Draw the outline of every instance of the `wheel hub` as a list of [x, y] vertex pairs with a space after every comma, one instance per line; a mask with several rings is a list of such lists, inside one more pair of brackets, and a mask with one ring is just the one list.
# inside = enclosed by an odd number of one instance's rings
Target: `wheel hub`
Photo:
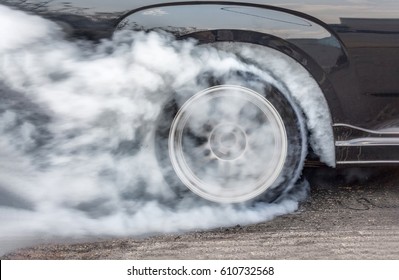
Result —
[[229, 123], [222, 123], [216, 127], [211, 133], [209, 138], [209, 142], [210, 148], [215, 157], [216, 157], [220, 160], [235, 160], [242, 156], [245, 151], [247, 144], [247, 138], [242, 128], [235, 124]]

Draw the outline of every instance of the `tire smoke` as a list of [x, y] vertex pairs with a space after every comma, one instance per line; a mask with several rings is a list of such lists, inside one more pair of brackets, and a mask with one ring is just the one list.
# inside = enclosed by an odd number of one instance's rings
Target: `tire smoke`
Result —
[[[294, 192], [289, 192], [276, 203], [234, 204], [219, 205], [203, 201], [192, 196], [178, 197], [165, 182], [157, 162], [153, 143], [155, 126], [163, 106], [173, 92], [194, 93], [207, 87], [206, 81], [197, 78], [203, 73], [214, 73], [220, 75], [231, 70], [250, 71], [279, 86], [275, 79], [262, 69], [253, 64], [246, 64], [235, 53], [208, 46], [197, 46], [194, 41], [177, 41], [168, 34], [119, 32], [113, 38], [96, 44], [86, 41], [72, 41], [64, 39], [61, 29], [55, 24], [41, 18], [0, 6], [0, 139], [0, 254], [14, 247], [9, 245], [16, 240], [26, 240], [14, 246], [26, 245], [36, 238], [78, 238], [98, 236], [120, 236], [178, 232], [261, 222], [296, 210], [300, 199], [306, 198], [307, 186], [306, 182]], [[292, 81], [288, 88], [300, 87], [303, 81]], [[330, 160], [322, 148], [320, 154]], [[299, 173], [292, 176], [297, 179]]]

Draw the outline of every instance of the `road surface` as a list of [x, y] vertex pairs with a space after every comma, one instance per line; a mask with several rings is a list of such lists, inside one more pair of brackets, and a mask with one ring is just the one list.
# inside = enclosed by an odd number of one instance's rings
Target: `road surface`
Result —
[[17, 250], [2, 257], [2, 259], [399, 259], [399, 168], [385, 168], [375, 171], [356, 169], [344, 173], [325, 169], [311, 169], [306, 171], [312, 187], [310, 196], [295, 213], [279, 217], [271, 221], [249, 226], [237, 226], [230, 228], [222, 228], [206, 231], [141, 238], [131, 238], [100, 240], [70, 244], [48, 244]]

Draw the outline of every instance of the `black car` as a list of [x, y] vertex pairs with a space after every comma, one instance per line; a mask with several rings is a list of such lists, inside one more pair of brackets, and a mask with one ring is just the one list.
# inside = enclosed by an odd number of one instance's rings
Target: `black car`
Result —
[[[218, 202], [240, 202], [262, 197], [271, 200], [291, 187], [298, 179], [305, 163], [314, 164], [315, 158], [322, 163], [333, 167], [341, 165], [378, 165], [399, 163], [399, 4], [398, 0], [366, 1], [278, 0], [263, 0], [246, 2], [206, 1], [140, 1], [122, 0], [116, 1], [62, 0], [2, 0], [0, 3], [43, 16], [59, 24], [71, 39], [82, 38], [97, 42], [112, 37], [114, 33], [131, 30], [148, 32], [154, 31], [171, 33], [178, 40], [195, 40], [199, 46], [209, 46], [235, 55], [244, 63], [253, 67], [228, 69], [225, 73], [203, 73], [197, 78], [207, 82], [205, 88], [180, 96], [177, 92], [165, 101], [154, 135], [157, 158], [166, 180], [173, 186], [184, 185], [203, 198]], [[310, 152], [306, 160], [308, 147]]]

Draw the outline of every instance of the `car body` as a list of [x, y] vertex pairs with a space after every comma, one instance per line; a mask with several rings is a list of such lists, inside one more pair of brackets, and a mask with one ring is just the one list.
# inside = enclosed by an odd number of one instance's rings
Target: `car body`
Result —
[[248, 43], [273, 49], [293, 59], [305, 68], [317, 83], [326, 101], [331, 119], [330, 128], [332, 132], [335, 155], [334, 162], [328, 165], [374, 165], [399, 163], [399, 2], [395, 0], [369, 1], [360, 1], [288, 0], [284, 1], [270, 0], [262, 0], [246, 2], [224, 1], [133, 1], [129, 0], [109, 1], [71, 0], [67, 2], [59, 0], [48, 1], [32, 0], [6, 0], [1, 3], [39, 14], [60, 24], [71, 37], [94, 39], [110, 38], [115, 31], [123, 29], [150, 31], [162, 29], [171, 33], [179, 39], [194, 38], [201, 44], [212, 44], [216, 42], [231, 42]]

